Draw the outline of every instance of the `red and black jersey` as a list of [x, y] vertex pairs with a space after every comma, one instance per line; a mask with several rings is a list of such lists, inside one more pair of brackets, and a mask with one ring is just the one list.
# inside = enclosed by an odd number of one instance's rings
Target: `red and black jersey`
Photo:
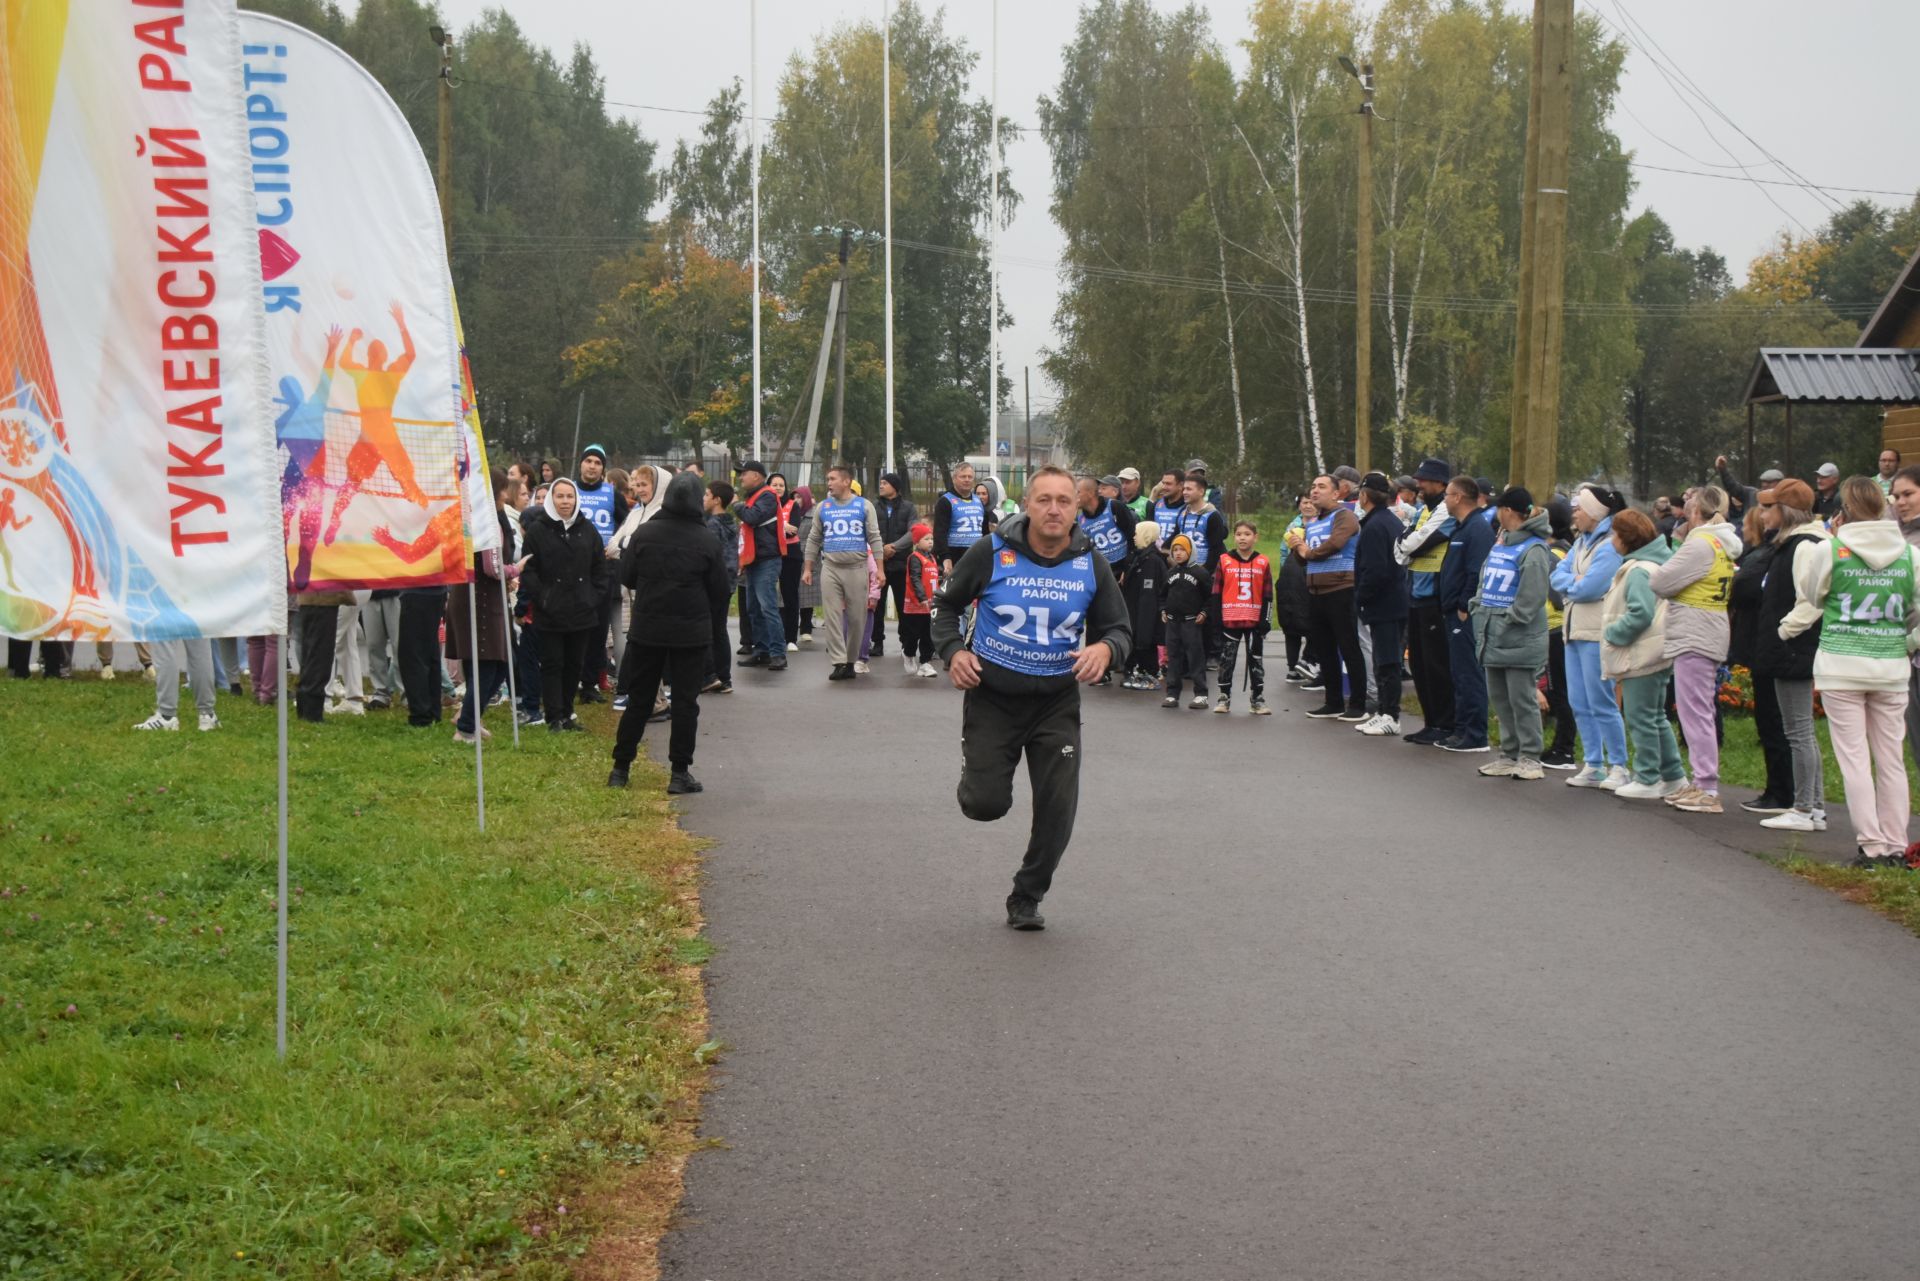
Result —
[[1247, 630], [1256, 627], [1265, 621], [1271, 608], [1272, 592], [1272, 575], [1268, 558], [1260, 552], [1243, 561], [1237, 551], [1228, 551], [1218, 560], [1213, 591], [1220, 600], [1219, 617], [1222, 627]]

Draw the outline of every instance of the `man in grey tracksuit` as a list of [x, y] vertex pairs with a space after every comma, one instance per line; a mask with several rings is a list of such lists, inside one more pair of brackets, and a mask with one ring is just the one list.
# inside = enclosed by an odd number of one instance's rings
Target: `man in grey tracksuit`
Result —
[[804, 550], [803, 584], [819, 580], [828, 655], [833, 666], [829, 680], [851, 679], [855, 673], [853, 657], [858, 651], [858, 642], [867, 623], [868, 555], [879, 565], [883, 556], [880, 520], [871, 502], [852, 493], [852, 469], [837, 462], [827, 473], [829, 497], [816, 507]]

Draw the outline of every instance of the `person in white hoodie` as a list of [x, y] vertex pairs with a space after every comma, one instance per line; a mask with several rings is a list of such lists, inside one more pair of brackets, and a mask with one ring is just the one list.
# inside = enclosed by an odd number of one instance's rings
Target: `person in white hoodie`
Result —
[[1920, 645], [1920, 611], [1912, 606], [1920, 584], [1920, 560], [1889, 513], [1886, 499], [1873, 479], [1855, 476], [1840, 485], [1841, 508], [1824, 555], [1801, 556], [1794, 561], [1796, 604], [1777, 627], [1781, 639], [1790, 639], [1820, 620], [1821, 635], [1813, 666], [1814, 683], [1821, 695], [1859, 849], [1853, 866], [1869, 869], [1903, 868], [1911, 806], [1902, 747], [1911, 655]]
[[1657, 597], [1669, 601], [1662, 654], [1673, 661], [1675, 699], [1692, 770], [1692, 784], [1664, 799], [1675, 808], [1696, 813], [1723, 813], [1719, 795], [1719, 749], [1717, 716], [1718, 668], [1726, 659], [1729, 643], [1728, 598], [1742, 544], [1738, 532], [1726, 520], [1727, 492], [1709, 484], [1690, 491], [1685, 503], [1687, 533], [1672, 557], [1651, 573], [1649, 585]]

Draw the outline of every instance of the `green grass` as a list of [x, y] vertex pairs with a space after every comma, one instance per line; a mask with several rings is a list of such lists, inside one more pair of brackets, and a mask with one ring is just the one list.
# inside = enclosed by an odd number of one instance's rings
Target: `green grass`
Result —
[[707, 954], [690, 894], [693, 845], [671, 825], [657, 775], [644, 761], [630, 793], [604, 789], [605, 737], [531, 732], [516, 753], [503, 726], [488, 755], [489, 833], [475, 833], [472, 750], [452, 744], [450, 726], [413, 732], [397, 712], [292, 727], [290, 1057], [275, 1059], [274, 729], [271, 711], [222, 694], [223, 730], [179, 733], [130, 733], [153, 706], [151, 685], [10, 681], [0, 688], [0, 883], [0, 1275], [31, 1278], [563, 1276], [592, 1235], [592, 1215], [560, 1204], [607, 1184], [681, 1130], [702, 1070], [696, 1058], [704, 1017], [695, 969]]
[[1884, 870], [1866, 871], [1796, 856], [1772, 861], [1785, 870], [1872, 909], [1900, 923], [1915, 934], [1920, 934], [1920, 874], [1902, 870]]

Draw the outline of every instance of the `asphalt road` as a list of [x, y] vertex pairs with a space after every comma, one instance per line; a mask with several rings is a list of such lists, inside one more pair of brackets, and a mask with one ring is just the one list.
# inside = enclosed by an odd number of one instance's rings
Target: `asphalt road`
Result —
[[[787, 674], [741, 673], [738, 693], [705, 707], [697, 771], [709, 789], [683, 807], [687, 826], [716, 840], [706, 864], [713, 1028], [730, 1047], [703, 1128], [721, 1146], [691, 1160], [683, 1213], [662, 1254], [667, 1278], [723, 1281], [818, 1278], [1669, 1278], [1797, 1281], [1920, 1276], [1920, 1088], [1920, 938], [1749, 855], [1784, 847], [1746, 815], [1692, 816], [1561, 785], [1478, 778], [1480, 762], [1304, 719], [1308, 698], [1281, 686], [1273, 718], [1163, 710], [1149, 693], [1088, 691], [1080, 825], [1036, 935], [1006, 930], [1001, 905], [1025, 838], [1026, 798], [998, 825], [971, 824], [957, 810], [959, 694], [942, 681], [907, 679], [890, 654], [871, 679], [828, 685], [824, 656], [803, 654]], [[1843, 821], [1817, 849], [1850, 855]]]

